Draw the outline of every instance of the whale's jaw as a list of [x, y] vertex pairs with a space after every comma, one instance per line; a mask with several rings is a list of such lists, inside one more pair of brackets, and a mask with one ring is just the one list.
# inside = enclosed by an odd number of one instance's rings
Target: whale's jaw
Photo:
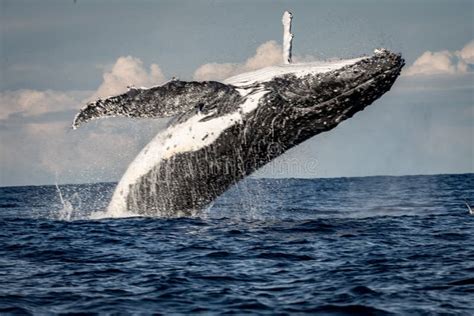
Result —
[[255, 80], [248, 76], [251, 80], [235, 80], [227, 86], [239, 92], [240, 98], [231, 92], [228, 100], [224, 94], [218, 106], [207, 107], [205, 98], [201, 99], [203, 109], [191, 109], [182, 114], [172, 126], [157, 135], [134, 160], [118, 185], [108, 209], [110, 216], [122, 216], [126, 211], [148, 216], [173, 216], [190, 215], [207, 205], [231, 186], [284, 152], [313, 136], [336, 127], [339, 123], [359, 112], [389, 90], [399, 74], [404, 62], [401, 56], [381, 49], [370, 57], [354, 60], [339, 67], [327, 68], [323, 71], [315, 71], [301, 67], [295, 70], [291, 65], [275, 76]]

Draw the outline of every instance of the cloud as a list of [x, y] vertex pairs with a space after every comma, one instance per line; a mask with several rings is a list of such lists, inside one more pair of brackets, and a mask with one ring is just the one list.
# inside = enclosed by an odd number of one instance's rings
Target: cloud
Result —
[[255, 55], [249, 58], [243, 63], [208, 63], [201, 66], [196, 70], [193, 76], [195, 80], [205, 81], [206, 80], [221, 80], [241, 73], [258, 69], [282, 63], [282, 48], [277, 42], [272, 40], [273, 41], [268, 41], [260, 45], [257, 49]]
[[471, 71], [471, 68], [474, 64], [474, 40], [463, 47], [460, 51], [454, 51], [454, 52], [446, 50], [437, 52], [426, 51], [418, 58], [415, 61], [412, 65], [402, 73], [406, 76], [419, 76], [442, 75], [448, 75], [465, 74]]
[[457, 52], [456, 52], [460, 59], [461, 59], [467, 63], [472, 64], [474, 64], [474, 40], [469, 43], [461, 50]]
[[33, 116], [51, 112], [61, 111], [73, 109], [78, 107], [78, 103], [77, 96], [81, 93], [69, 92], [61, 92], [49, 90], [44, 91], [30, 90], [24, 89], [26, 90], [20, 90], [0, 92], [0, 120], [4, 120], [15, 114], [23, 116]]
[[157, 64], [151, 64], [149, 71], [143, 66], [143, 62], [139, 59], [131, 56], [127, 56], [118, 58], [111, 70], [103, 74], [103, 81], [102, 83], [92, 97], [94, 98], [115, 95], [123, 92], [127, 90], [127, 86], [152, 86], [160, 84], [165, 81], [165, 77]]
[[415, 75], [425, 75], [448, 74], [455, 74], [460, 72], [465, 73], [466, 69], [461, 61], [459, 63], [455, 54], [449, 51], [445, 51], [435, 52], [427, 51], [420, 56], [414, 63], [413, 65], [409, 67], [405, 73], [406, 76]]

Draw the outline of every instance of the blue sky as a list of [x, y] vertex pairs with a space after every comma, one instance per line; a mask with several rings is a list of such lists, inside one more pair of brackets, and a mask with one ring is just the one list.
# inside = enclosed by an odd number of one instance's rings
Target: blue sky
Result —
[[[77, 131], [67, 129], [75, 114], [85, 101], [98, 96], [121, 92], [129, 84], [152, 85], [176, 76], [183, 80], [200, 79], [220, 79], [228, 73], [245, 70], [258, 48], [267, 58], [254, 58], [253, 67], [264, 66], [278, 53], [282, 35], [281, 14], [286, 9], [293, 11], [294, 56], [309, 60], [370, 54], [374, 48], [383, 46], [402, 53], [407, 63], [404, 74], [389, 93], [373, 105], [330, 132], [322, 134], [293, 149], [257, 173], [256, 176], [291, 177], [321, 177], [474, 172], [474, 43], [474, 1], [341, 1], [75, 1], [10, 1], [0, 0], [0, 68], [0, 149], [0, 185], [13, 185], [53, 183], [57, 177], [62, 183], [118, 180], [133, 157], [165, 124], [164, 120], [136, 121], [112, 119], [92, 123]], [[211, 71], [203, 78], [202, 69]]]

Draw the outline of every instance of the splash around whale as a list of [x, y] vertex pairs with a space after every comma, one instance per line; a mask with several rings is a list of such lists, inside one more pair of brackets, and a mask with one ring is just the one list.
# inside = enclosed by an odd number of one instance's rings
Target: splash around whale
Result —
[[[175, 117], [171, 125], [160, 133], [141, 151], [130, 165], [117, 186], [107, 210], [107, 217], [120, 217], [131, 213], [146, 216], [189, 216], [208, 205], [231, 186], [291, 148], [318, 134], [332, 129], [372, 103], [390, 89], [404, 65], [401, 55], [379, 48], [370, 56], [340, 61], [291, 64], [291, 52], [284, 53], [286, 64], [269, 67], [229, 78], [223, 82], [209, 81], [202, 82], [173, 80], [163, 85], [150, 88], [133, 88], [123, 94], [87, 104], [74, 118], [73, 129], [93, 119], [117, 116], [139, 118]], [[291, 36], [285, 34], [290, 43], [283, 46], [291, 50]], [[285, 32], [291, 31], [283, 17]]]

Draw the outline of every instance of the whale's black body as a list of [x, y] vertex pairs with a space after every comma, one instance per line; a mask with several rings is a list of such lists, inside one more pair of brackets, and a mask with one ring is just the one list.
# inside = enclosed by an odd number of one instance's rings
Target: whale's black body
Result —
[[[242, 81], [237, 85], [230, 83], [173, 81], [161, 86], [145, 90], [133, 89], [123, 95], [95, 102], [85, 107], [75, 119], [74, 126], [95, 118], [105, 116], [154, 117], [178, 115], [171, 126], [155, 141], [148, 145], [132, 164], [117, 188], [109, 209], [149, 215], [174, 216], [177, 212], [188, 214], [207, 205], [234, 184], [291, 148], [320, 133], [331, 130], [341, 122], [362, 110], [390, 89], [405, 63], [400, 55], [384, 50], [379, 50], [373, 55], [324, 72], [294, 73], [290, 72], [273, 76], [267, 80]], [[149, 151], [157, 152], [156, 146], [163, 146], [155, 162], [151, 163]], [[192, 130], [197, 126], [205, 126], [210, 132]], [[140, 169], [140, 162], [146, 161], [144, 169]], [[225, 122], [222, 128], [216, 128], [219, 122]], [[168, 142], [167, 137], [176, 139]], [[246, 102], [252, 106], [245, 107]]]

